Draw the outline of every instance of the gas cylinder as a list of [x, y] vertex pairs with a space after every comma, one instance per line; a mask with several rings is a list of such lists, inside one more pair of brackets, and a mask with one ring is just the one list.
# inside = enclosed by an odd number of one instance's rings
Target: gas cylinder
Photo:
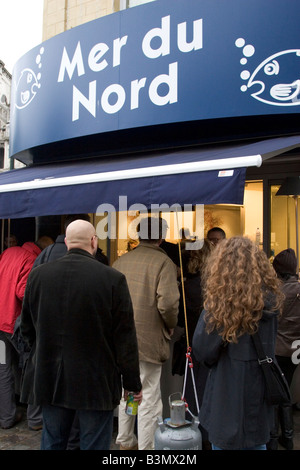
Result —
[[181, 399], [181, 395], [176, 393], [169, 396], [170, 413], [170, 418], [165, 419], [164, 421], [162, 417], [157, 418], [158, 426], [155, 433], [155, 450], [202, 450], [202, 437], [199, 428], [199, 421], [197, 417], [193, 416], [192, 421], [185, 420], [185, 410], [186, 412], [185, 402]]

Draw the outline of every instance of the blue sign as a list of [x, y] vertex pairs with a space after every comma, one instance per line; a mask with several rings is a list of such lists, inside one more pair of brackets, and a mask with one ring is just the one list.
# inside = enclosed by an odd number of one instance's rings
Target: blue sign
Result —
[[158, 0], [151, 3], [125, 10], [87, 23], [51, 38], [29, 52], [18, 61], [13, 72], [11, 110], [11, 130], [10, 153], [14, 156], [34, 147], [80, 137], [127, 129], [171, 123], [207, 120], [219, 118], [279, 114], [300, 114], [300, 30], [299, 26], [300, 6], [299, 0], [274, 0], [267, 2], [255, 0]]

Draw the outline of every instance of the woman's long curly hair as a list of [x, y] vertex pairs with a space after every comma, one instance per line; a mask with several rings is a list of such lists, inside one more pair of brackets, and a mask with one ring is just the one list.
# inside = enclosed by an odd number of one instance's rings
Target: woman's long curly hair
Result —
[[206, 313], [207, 333], [216, 329], [225, 342], [237, 342], [237, 338], [246, 333], [252, 334], [256, 332], [268, 294], [273, 294], [273, 301], [270, 310], [275, 312], [281, 308], [283, 297], [276, 274], [265, 253], [261, 250], [249, 239], [245, 237], [232, 237], [219, 243], [209, 258], [205, 271], [204, 294], [204, 306]]

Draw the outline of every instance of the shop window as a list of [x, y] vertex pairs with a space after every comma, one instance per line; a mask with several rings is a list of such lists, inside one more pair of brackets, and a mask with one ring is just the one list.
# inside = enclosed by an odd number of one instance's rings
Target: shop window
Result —
[[208, 230], [214, 227], [218, 227], [222, 228], [225, 232], [227, 238], [234, 236], [243, 234], [243, 213], [242, 206], [234, 205], [218, 204], [220, 205], [205, 205], [204, 214], [204, 231], [206, 236]]
[[[276, 256], [281, 251], [287, 248], [292, 248], [296, 251], [296, 225], [295, 202], [293, 197], [285, 196], [276, 196], [277, 191], [278, 191], [281, 185], [271, 185], [271, 224], [270, 245], [271, 255]], [[298, 218], [299, 216], [299, 203], [298, 205]]]
[[183, 239], [202, 239], [204, 235], [203, 224], [203, 205], [198, 205], [193, 208], [186, 207], [182, 209], [179, 207], [177, 211], [175, 210], [162, 212], [161, 215], [168, 223], [168, 229], [166, 239], [168, 242], [175, 243]]
[[141, 219], [150, 215], [156, 217], [163, 217], [167, 222], [168, 228], [166, 240], [172, 243], [176, 243], [183, 238], [202, 239], [204, 234], [203, 225], [203, 205], [199, 205], [195, 207], [181, 208], [179, 205], [177, 211], [174, 207], [170, 210], [162, 208], [156, 211], [152, 210], [150, 214], [146, 211], [133, 211], [113, 212], [100, 217], [98, 213], [96, 216], [97, 226], [97, 232], [99, 239], [104, 238], [109, 240], [111, 251], [111, 261], [113, 262], [115, 259], [134, 248], [138, 243], [137, 225]]
[[[167, 242], [176, 243], [185, 238], [193, 240], [201, 240], [205, 237], [209, 229], [216, 226], [220, 227], [225, 231], [227, 238], [234, 236], [247, 236], [258, 244], [262, 250], [263, 244], [263, 181], [250, 181], [245, 184], [244, 205], [236, 205], [223, 204], [215, 205], [186, 205], [182, 207], [159, 207], [156, 212], [152, 209], [151, 216], [164, 217], [169, 226], [166, 238]], [[109, 256], [111, 265], [119, 257], [136, 246], [138, 242], [136, 228], [141, 218], [149, 216], [147, 210], [131, 210], [118, 212], [113, 211], [102, 214], [95, 214], [94, 224], [99, 238], [99, 245]]]
[[254, 241], [259, 245], [262, 250], [263, 246], [263, 185], [262, 181], [247, 181], [245, 185], [244, 199], [243, 212], [243, 219], [244, 217], [243, 225], [244, 225], [242, 234], [247, 237]]
[[245, 183], [244, 201], [244, 205], [229, 205], [225, 204], [215, 205], [206, 205], [204, 211], [204, 230], [206, 234], [209, 229], [216, 226], [221, 227], [225, 232], [227, 238], [234, 236], [246, 236], [259, 245], [262, 250], [263, 244], [263, 183], [260, 181], [250, 181]]

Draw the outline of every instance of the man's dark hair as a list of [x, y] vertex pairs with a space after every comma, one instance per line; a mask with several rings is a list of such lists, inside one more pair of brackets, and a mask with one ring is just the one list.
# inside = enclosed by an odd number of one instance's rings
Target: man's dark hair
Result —
[[146, 217], [141, 220], [137, 227], [137, 231], [139, 235], [139, 241], [145, 241], [150, 243], [154, 243], [160, 240], [165, 239], [168, 227], [168, 225], [164, 218], [157, 217]]
[[219, 232], [225, 240], [226, 236], [226, 234], [224, 230], [222, 228], [218, 227], [214, 227], [209, 230], [208, 230], [207, 234], [207, 238], [209, 238], [209, 235], [213, 232]]

